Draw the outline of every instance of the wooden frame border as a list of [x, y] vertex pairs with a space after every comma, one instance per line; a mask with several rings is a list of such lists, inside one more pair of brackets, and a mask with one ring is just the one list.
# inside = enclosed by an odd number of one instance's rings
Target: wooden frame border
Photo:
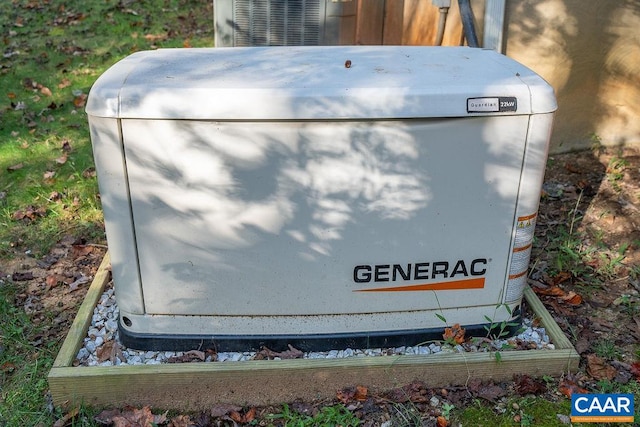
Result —
[[417, 356], [356, 357], [341, 359], [303, 359], [272, 361], [253, 361], [210, 363], [194, 363], [101, 367], [73, 367], [72, 364], [89, 327], [94, 308], [109, 280], [109, 253], [104, 258], [48, 376], [51, 395], [56, 406], [74, 406], [82, 404], [93, 406], [149, 405], [158, 408], [184, 410], [202, 410], [219, 403], [242, 405], [265, 405], [289, 402], [299, 399], [323, 399], [335, 397], [336, 391], [348, 386], [365, 385], [374, 393], [405, 385], [417, 379], [424, 381], [431, 387], [466, 384], [470, 379], [494, 380], [499, 381], [511, 379], [515, 373], [535, 376], [558, 375], [578, 369], [579, 355], [535, 294], [527, 287], [525, 291], [525, 298], [532, 310], [540, 319], [555, 346], [555, 350], [504, 351], [499, 362], [493, 353], [476, 353]]

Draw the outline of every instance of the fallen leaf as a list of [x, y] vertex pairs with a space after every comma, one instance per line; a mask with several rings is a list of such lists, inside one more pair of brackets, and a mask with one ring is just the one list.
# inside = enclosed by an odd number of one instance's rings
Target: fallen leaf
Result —
[[175, 356], [171, 357], [166, 361], [169, 363], [187, 363], [197, 361], [205, 361], [206, 357], [205, 352], [197, 350], [186, 351], [182, 356]]
[[581, 296], [573, 291], [569, 291], [568, 293], [562, 296], [559, 296], [559, 300], [560, 299], [568, 304], [573, 305], [579, 305], [581, 304], [583, 300]]
[[568, 377], [563, 378], [558, 387], [558, 389], [562, 394], [568, 398], [571, 398], [572, 394], [576, 393], [577, 394], [583, 394], [588, 393], [588, 390], [579, 386], [575, 380], [570, 376], [566, 376]]
[[352, 386], [351, 387], [347, 387], [342, 389], [338, 391], [336, 396], [338, 400], [342, 402], [344, 404], [346, 404], [354, 400], [357, 392], [357, 388]]
[[40, 88], [40, 93], [46, 96], [52, 96], [52, 92], [51, 91], [48, 87], [42, 86]]
[[12, 275], [12, 280], [15, 281], [24, 281], [31, 280], [34, 278], [33, 273], [29, 271], [30, 272], [14, 272]]
[[85, 178], [92, 178], [96, 177], [96, 172], [94, 167], [89, 167], [82, 172], [82, 176]]
[[516, 392], [522, 396], [530, 394], [537, 395], [546, 392], [547, 388], [545, 384], [541, 381], [533, 378], [528, 375], [525, 374], [521, 375], [516, 375], [514, 379], [514, 388]]
[[53, 427], [63, 427], [67, 425], [73, 419], [79, 414], [79, 408], [76, 407], [59, 419], [54, 422]]
[[66, 163], [67, 161], [67, 156], [68, 155], [64, 154], [63, 155], [59, 157], [55, 160], [57, 164], [62, 165]]
[[161, 33], [163, 34], [147, 34], [143, 37], [148, 41], [151, 42], [162, 41], [167, 39], [168, 37], [169, 36], [165, 33]]
[[569, 272], [562, 271], [557, 274], [557, 275], [553, 277], [553, 283], [554, 285], [558, 285], [572, 278], [572, 274]]
[[191, 420], [191, 418], [187, 415], [179, 415], [179, 416], [172, 418], [167, 426], [168, 427], [190, 427], [194, 426], [194, 424]]
[[570, 163], [565, 163], [565, 169], [570, 172], [572, 173], [576, 173], [577, 174], [582, 173], [581, 169], [577, 167], [577, 166]]
[[436, 426], [439, 427], [447, 427], [449, 424], [448, 420], [443, 416], [438, 416], [436, 419]]
[[450, 328], [445, 328], [445, 331], [443, 335], [443, 339], [448, 342], [453, 342], [457, 344], [462, 344], [465, 340], [465, 329], [460, 326], [460, 324], [455, 324]]
[[7, 171], [12, 172], [23, 168], [24, 166], [24, 164], [23, 163], [20, 163], [7, 167]]
[[16, 365], [10, 362], [5, 362], [0, 366], [0, 370], [4, 373], [6, 374], [10, 373], [14, 371], [16, 367]]
[[80, 285], [88, 283], [91, 279], [87, 277], [82, 275], [82, 276], [70, 283], [69, 286], [70, 291], [74, 291], [78, 289]]
[[62, 199], [62, 193], [61, 195], [58, 191], [54, 191], [49, 195], [48, 200], [53, 202], [58, 201]]
[[493, 384], [483, 384], [479, 389], [477, 395], [479, 397], [492, 402], [506, 395], [506, 391], [501, 387], [497, 385]]
[[250, 423], [254, 420], [256, 412], [256, 408], [254, 407], [250, 409], [244, 414], [242, 414], [238, 411], [233, 411], [229, 413], [229, 417], [234, 421], [241, 424]]
[[43, 178], [46, 180], [50, 180], [51, 179], [55, 176], [56, 172], [54, 171], [47, 171], [43, 174]]
[[114, 427], [137, 427], [139, 426], [150, 427], [154, 425], [163, 424], [167, 422], [166, 414], [160, 415], [154, 415], [149, 407], [147, 405], [141, 409], [126, 407], [122, 410], [118, 410], [104, 411], [95, 417], [96, 421], [108, 425], [113, 424]]
[[119, 409], [107, 409], [109, 410], [104, 410], [100, 413], [94, 417], [94, 420], [100, 424], [105, 425], [111, 425], [112, 423], [113, 418], [121, 414], [121, 410]]
[[354, 398], [359, 401], [366, 401], [367, 399], [368, 391], [367, 387], [361, 386], [356, 386], [356, 392]]
[[552, 286], [547, 288], [539, 287], [535, 286], [537, 287], [533, 287], [534, 292], [539, 295], [550, 296], [561, 296], [565, 295], [565, 291], [560, 288], [561, 287], [556, 286]]
[[56, 286], [63, 281], [63, 277], [57, 274], [51, 274], [46, 277], [45, 282], [48, 288], [52, 288]]
[[213, 406], [210, 412], [211, 416], [218, 418], [226, 416], [232, 412], [239, 412], [242, 408], [238, 406], [229, 404], [219, 404], [214, 406]]
[[116, 359], [120, 359], [120, 361], [125, 361], [126, 359], [123, 354], [120, 344], [116, 340], [112, 340], [106, 342], [102, 345], [96, 349], [96, 356], [98, 357], [98, 361], [102, 363], [108, 360], [115, 364], [116, 363]]
[[288, 345], [289, 349], [282, 352], [273, 351], [263, 346], [261, 350], [258, 352], [254, 358], [256, 360], [263, 360], [265, 359], [270, 360], [275, 358], [286, 359], [291, 359], [302, 358], [305, 354], [301, 351], [296, 349], [292, 346]]
[[385, 394], [385, 398], [395, 403], [404, 403], [409, 401], [415, 403], [424, 403], [429, 401], [430, 397], [425, 383], [421, 381], [413, 381], [413, 382], [400, 388], [396, 388], [391, 390]]
[[66, 78], [62, 78], [64, 79], [56, 86], [60, 89], [63, 89], [70, 86], [71, 84], [70, 80]]
[[640, 362], [635, 362], [631, 364], [631, 368], [630, 370], [636, 379], [636, 380], [640, 380]]
[[85, 256], [93, 252], [94, 248], [94, 246], [81, 244], [75, 244], [73, 245], [72, 246], [72, 255], [74, 259], [81, 257], [81, 256]]
[[68, 140], [64, 140], [61, 147], [64, 152], [70, 152], [72, 148], [70, 143]]
[[605, 360], [594, 354], [588, 354], [587, 357], [587, 372], [594, 378], [598, 380], [605, 380], [603, 379], [612, 380], [616, 375], [616, 369], [608, 364]]
[[76, 108], [80, 108], [84, 107], [86, 103], [87, 95], [83, 93], [81, 93], [81, 94], [75, 97], [73, 101], [73, 103]]

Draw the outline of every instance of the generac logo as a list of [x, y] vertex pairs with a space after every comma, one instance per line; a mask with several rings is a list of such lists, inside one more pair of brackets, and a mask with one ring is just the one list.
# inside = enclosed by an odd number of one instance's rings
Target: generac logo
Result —
[[443, 261], [401, 264], [365, 264], [355, 266], [353, 270], [353, 282], [358, 283], [380, 283], [389, 282], [400, 283], [410, 281], [424, 281], [423, 283], [394, 286], [374, 287], [354, 290], [354, 292], [386, 292], [409, 291], [442, 290], [473, 289], [480, 289], [484, 287], [488, 261], [486, 258], [478, 258], [470, 261], [460, 260], [453, 262]]

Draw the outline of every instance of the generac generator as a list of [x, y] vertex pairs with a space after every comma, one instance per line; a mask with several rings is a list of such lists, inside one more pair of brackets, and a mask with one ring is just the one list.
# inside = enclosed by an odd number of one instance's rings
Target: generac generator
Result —
[[132, 348], [174, 350], [198, 348], [239, 351], [266, 345], [275, 349], [292, 345], [302, 350], [413, 345], [442, 335], [443, 328], [459, 322], [469, 333], [484, 334], [494, 325], [518, 322], [556, 101], [551, 86], [530, 70], [495, 51], [462, 47], [273, 47], [170, 49], [136, 53], [115, 64], [97, 80], [90, 93], [87, 108], [120, 315], [120, 335], [124, 344]]

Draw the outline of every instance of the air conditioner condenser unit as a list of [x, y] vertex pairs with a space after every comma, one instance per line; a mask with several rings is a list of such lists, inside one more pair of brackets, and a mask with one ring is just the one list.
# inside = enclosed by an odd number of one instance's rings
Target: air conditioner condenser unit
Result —
[[215, 40], [215, 47], [269, 46], [337, 45], [356, 44], [356, 28], [357, 0], [213, 0]]
[[117, 63], [97, 80], [90, 93], [87, 108], [120, 315], [120, 334], [124, 344], [132, 348], [174, 350], [200, 347], [239, 351], [266, 345], [276, 350], [290, 344], [304, 350], [412, 345], [441, 335], [444, 327], [458, 322], [470, 332], [485, 335], [485, 326], [518, 320], [526, 279], [555, 103], [552, 87], [528, 68], [494, 51], [461, 47], [353, 47], [270, 47], [160, 50], [136, 53]]

